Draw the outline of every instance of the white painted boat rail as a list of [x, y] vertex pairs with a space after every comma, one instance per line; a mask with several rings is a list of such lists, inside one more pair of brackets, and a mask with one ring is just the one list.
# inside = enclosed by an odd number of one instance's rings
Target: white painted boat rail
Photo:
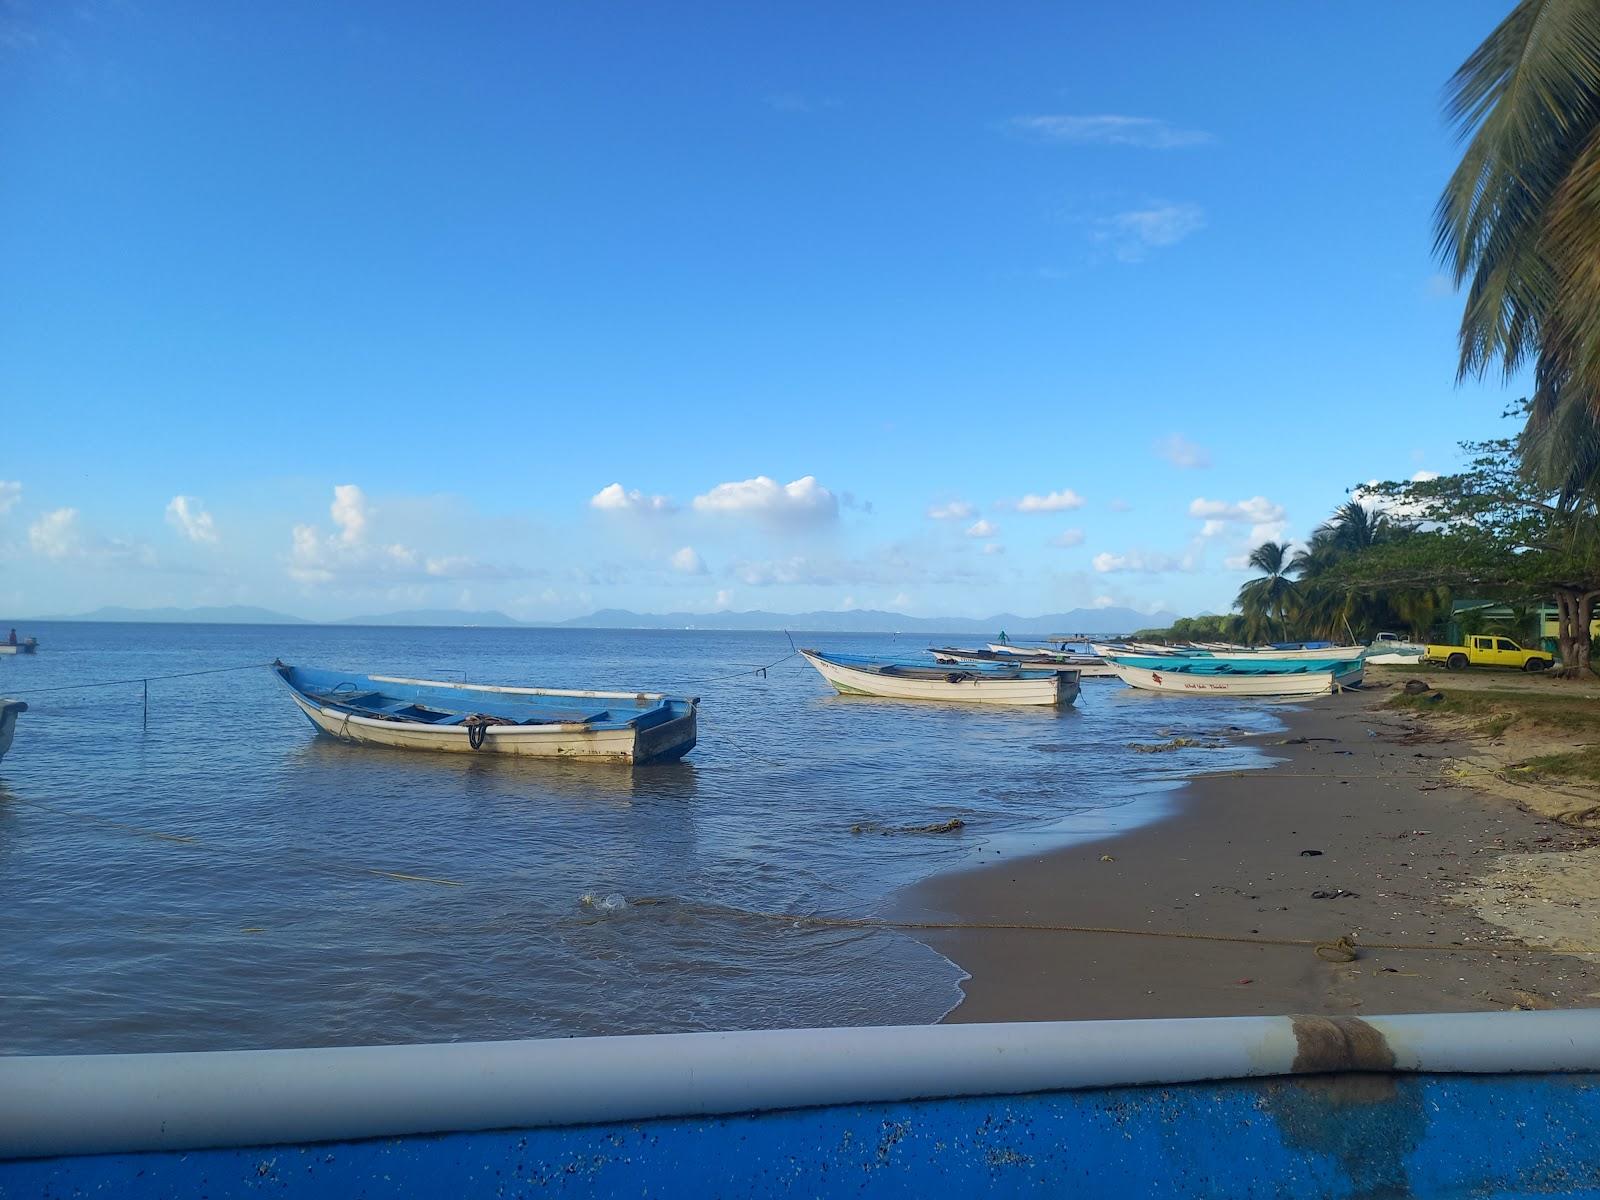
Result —
[[420, 1045], [187, 1053], [0, 1058], [0, 1159], [327, 1141], [459, 1131], [524, 1128], [961, 1096], [1007, 1095], [1112, 1086], [1157, 1085], [1335, 1071], [1500, 1073], [1600, 1071], [1600, 1010], [1355, 1017], [1266, 1017], [991, 1024], [708, 1033]]

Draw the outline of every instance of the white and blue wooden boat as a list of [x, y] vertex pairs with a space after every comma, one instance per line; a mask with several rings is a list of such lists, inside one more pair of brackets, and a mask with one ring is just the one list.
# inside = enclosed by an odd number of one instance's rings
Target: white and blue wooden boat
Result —
[[1328, 694], [1361, 684], [1363, 676], [1362, 659], [1286, 660], [1251, 661], [1243, 657], [1117, 656], [1105, 660], [1125, 683], [1142, 690], [1186, 694], [1211, 694], [1264, 697], [1305, 697]]
[[0, 697], [0, 760], [12, 746], [18, 717], [22, 713], [27, 711], [28, 707], [25, 702], [9, 700]]
[[297, 706], [320, 732], [348, 742], [404, 749], [492, 753], [544, 758], [643, 763], [679, 759], [696, 744], [698, 698], [680, 699], [654, 693], [562, 690], [467, 684], [300, 668], [277, 663], [273, 667]]
[[1600, 1011], [1574, 1010], [1354, 1017], [1294, 1016], [841, 1028], [162, 1054], [0, 1057], [0, 1197], [175, 1197], [400, 1198], [792, 1196], [882, 1198], [1064, 1197], [1213, 1199], [1245, 1197], [1594, 1197], [1600, 1194]]
[[36, 653], [38, 646], [37, 638], [29, 637], [15, 642], [0, 642], [0, 654], [11, 655]]
[[899, 699], [971, 703], [1049, 706], [1073, 704], [1079, 693], [1079, 672], [1069, 669], [1029, 670], [1015, 664], [992, 664], [978, 663], [934, 665], [917, 662], [803, 650], [799, 652], [839, 694]]

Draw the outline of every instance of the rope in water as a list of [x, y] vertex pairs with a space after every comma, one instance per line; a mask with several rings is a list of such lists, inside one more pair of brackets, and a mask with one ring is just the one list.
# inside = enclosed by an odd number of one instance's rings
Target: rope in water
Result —
[[[979, 931], [1117, 936], [1310, 949], [1321, 959], [1337, 963], [1353, 961], [1366, 951], [1421, 952], [1451, 954], [1600, 954], [1600, 947], [1556, 947], [1485, 941], [1470, 945], [1361, 940], [1351, 933], [1335, 938], [1304, 938], [1052, 922], [929, 920], [831, 916], [802, 913], [741, 910], [694, 902], [680, 903], [664, 898], [642, 897], [629, 902], [632, 907], [671, 905], [679, 911], [800, 927], [874, 930], [879, 929], [910, 933]], [[201, 841], [193, 837], [159, 831], [16, 796], [13, 801], [64, 816], [172, 844], [259, 859], [273, 856], [257, 850], [238, 850]], [[280, 853], [275, 857], [299, 860], [314, 868], [401, 881], [452, 887], [470, 886], [471, 882], [324, 860], [309, 855]]]
[[260, 662], [233, 666], [111, 680], [93, 681], [39, 688], [28, 688], [29, 696], [63, 691], [116, 686], [217, 674], [263, 669], [274, 665], [270, 662]]
[[365, 875], [410, 882], [420, 882], [452, 887], [464, 886], [460, 881], [439, 877], [419, 875], [378, 868], [372, 868], [320, 858], [309, 852], [279, 851], [275, 854], [265, 853], [258, 849], [233, 848], [203, 841], [193, 836], [170, 833], [48, 803], [11, 795], [8, 800], [83, 822], [117, 830], [135, 836], [187, 847], [258, 860], [275, 857], [282, 861], [293, 861], [317, 870]]
[[797, 650], [791, 652], [769, 663], [728, 674], [671, 681], [671, 686], [682, 686], [686, 684], [696, 684], [726, 681], [751, 676], [765, 677], [769, 670], [799, 655]]

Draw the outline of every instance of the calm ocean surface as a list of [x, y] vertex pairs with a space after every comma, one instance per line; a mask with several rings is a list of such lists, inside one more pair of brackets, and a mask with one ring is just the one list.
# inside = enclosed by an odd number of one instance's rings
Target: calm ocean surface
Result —
[[[761, 677], [703, 682], [787, 654], [782, 633], [33, 624], [39, 655], [0, 659], [0, 695], [28, 700], [13, 750], [0, 765], [0, 1053], [237, 1048], [936, 1020], [959, 1000], [960, 971], [930, 949], [897, 931], [818, 929], [755, 914], [884, 915], [905, 884], [1159, 814], [1174, 770], [1253, 765], [1258, 752], [1239, 748], [1136, 754], [1126, 744], [1226, 728], [1276, 729], [1260, 705], [1136, 694], [1113, 680], [1087, 680], [1077, 708], [998, 710], [839, 698], [798, 658]], [[683, 763], [636, 768], [421, 754], [347, 746], [317, 737], [267, 670], [151, 683], [148, 731], [142, 728], [139, 684], [48, 693], [50, 687], [273, 660], [300, 664], [538, 686], [658, 689], [702, 696], [699, 745]], [[797, 642], [842, 651], [914, 655], [924, 637], [805, 634]], [[851, 833], [936, 823], [958, 816], [967, 826], [953, 835]]]

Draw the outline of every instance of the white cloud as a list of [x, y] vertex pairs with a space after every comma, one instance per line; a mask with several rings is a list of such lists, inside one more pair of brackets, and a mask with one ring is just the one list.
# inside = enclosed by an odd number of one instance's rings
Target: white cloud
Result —
[[17, 506], [21, 500], [23, 487], [20, 482], [0, 480], [0, 515], [4, 515]]
[[717, 610], [723, 610], [727, 608], [731, 602], [732, 598], [732, 592], [727, 589], [719, 589], [715, 595], [714, 604]]
[[1069, 488], [1041, 495], [1037, 494], [1027, 494], [1015, 503], [1015, 510], [1026, 513], [1046, 513], [1073, 510], [1083, 506], [1085, 500], [1072, 489]]
[[1197, 498], [1189, 505], [1189, 515], [1203, 521], [1200, 537], [1209, 539], [1222, 536], [1248, 526], [1248, 536], [1251, 546], [1282, 539], [1288, 527], [1284, 507], [1260, 495], [1248, 499], [1235, 502]]
[[672, 569], [680, 573], [691, 575], [704, 575], [708, 573], [708, 569], [700, 554], [691, 546], [684, 546], [671, 555], [670, 561]]
[[334, 499], [330, 507], [331, 518], [340, 531], [338, 537], [346, 545], [356, 545], [363, 539], [369, 517], [367, 501], [361, 488], [355, 484], [335, 485]]
[[995, 542], [988, 542], [982, 548], [982, 553], [986, 555], [1000, 555], [1005, 553], [1005, 548], [1001, 543]]
[[1204, 211], [1191, 203], [1170, 203], [1122, 212], [1097, 220], [1090, 236], [1092, 241], [1107, 248], [1120, 261], [1132, 263], [1144, 260], [1152, 250], [1169, 247], [1178, 243], [1205, 226]]
[[891, 607], [896, 610], [902, 610], [908, 607], [912, 604], [912, 598], [907, 592], [901, 591], [896, 594], [890, 602]]
[[103, 565], [150, 568], [157, 565], [154, 554], [148, 546], [86, 533], [80, 528], [78, 509], [66, 507], [45, 514], [35, 521], [28, 530], [29, 545], [34, 553], [55, 560], [80, 559]]
[[1094, 115], [1031, 115], [1012, 118], [1007, 124], [1012, 131], [1043, 141], [1070, 144], [1118, 145], [1152, 149], [1168, 149], [1190, 147], [1206, 144], [1214, 140], [1211, 134], [1205, 131], [1180, 128], [1163, 119], [1115, 114]]
[[926, 516], [935, 520], [965, 520], [975, 515], [978, 509], [972, 504], [964, 500], [957, 499], [941, 505], [935, 505], [928, 507]]
[[1059, 548], [1069, 548], [1081, 545], [1085, 540], [1085, 532], [1079, 528], [1072, 528], [1057, 534], [1050, 541], [1050, 545]]
[[762, 475], [741, 481], [721, 483], [694, 499], [693, 506], [698, 512], [736, 516], [748, 515], [779, 524], [823, 523], [838, 518], [839, 500], [830, 490], [820, 485], [814, 476], [808, 475], [781, 486], [773, 478]]
[[1094, 597], [1091, 606], [1097, 609], [1102, 609], [1112, 607], [1116, 605], [1116, 599], [1109, 595], [1101, 594]]
[[[1367, 507], [1403, 520], [1414, 520], [1423, 516], [1427, 508], [1426, 504], [1410, 503], [1375, 493], [1370, 489], [1376, 488], [1381, 481], [1373, 479], [1352, 491], [1351, 499]], [[1439, 472], [1421, 468], [1410, 477], [1410, 482], [1426, 482], [1440, 478]]]
[[76, 508], [66, 507], [47, 513], [34, 522], [28, 532], [29, 544], [34, 552], [45, 557], [59, 560], [80, 554], [82, 541], [77, 522], [78, 514]]
[[325, 584], [339, 579], [392, 582], [407, 580], [419, 582], [471, 579], [499, 580], [529, 577], [538, 573], [484, 563], [462, 554], [429, 555], [400, 542], [378, 543], [369, 537], [377, 512], [369, 503], [362, 489], [354, 484], [335, 485], [328, 512], [336, 530], [327, 534], [311, 524], [297, 524], [292, 528], [288, 575], [303, 584]]
[[212, 515], [202, 507], [202, 502], [193, 497], [177, 495], [166, 505], [165, 516], [167, 523], [175, 528], [182, 536], [195, 543], [214, 544], [219, 540]]
[[1155, 453], [1181, 469], [1194, 469], [1211, 467], [1210, 452], [1179, 433], [1173, 433], [1155, 443]]
[[1109, 502], [1108, 507], [1111, 511], [1119, 513], [1124, 513], [1132, 510], [1132, 505], [1124, 499], [1120, 498], [1115, 498]]
[[648, 495], [638, 489], [626, 490], [620, 482], [615, 482], [603, 488], [589, 500], [590, 507], [601, 511], [625, 513], [664, 514], [674, 512], [676, 507], [670, 499], [663, 495]]
[[986, 519], [980, 519], [966, 529], [966, 536], [973, 538], [989, 538], [998, 533], [998, 526]]
[[1092, 565], [1095, 571], [1101, 573], [1133, 573], [1156, 574], [1194, 571], [1200, 566], [1198, 556], [1191, 550], [1180, 557], [1165, 554], [1135, 551], [1125, 554], [1100, 553], [1093, 558]]

